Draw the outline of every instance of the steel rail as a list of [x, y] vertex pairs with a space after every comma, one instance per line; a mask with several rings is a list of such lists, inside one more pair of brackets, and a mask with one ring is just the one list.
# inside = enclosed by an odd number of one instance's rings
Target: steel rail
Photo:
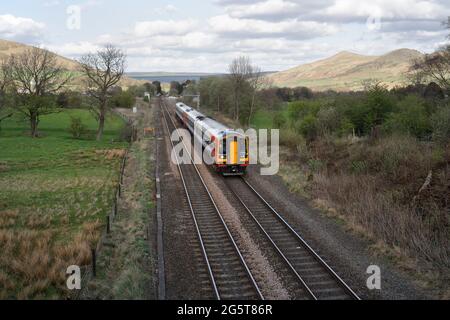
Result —
[[[191, 163], [205, 190], [213, 206], [218, 217], [219, 217], [228, 237], [232, 244], [236, 253], [237, 253], [240, 262], [244, 268], [247, 276], [256, 292], [259, 299], [264, 300], [263, 296], [258, 285], [251, 272], [230, 231], [208, 188], [197, 167], [195, 164], [191, 154], [188, 149], [184, 141], [182, 141], [184, 148], [188, 152]], [[186, 182], [184, 173], [183, 173], [179, 159], [179, 155], [176, 155], [177, 166], [187, 198], [194, 223], [201, 246], [203, 256], [207, 265], [208, 272], [213, 288], [215, 297], [217, 300], [221, 300], [221, 296], [213, 270], [210, 261], [203, 237], [198, 222], [189, 189]], [[168, 117], [174, 128], [177, 129], [177, 128], [167, 108], [167, 106], [163, 100], [161, 100], [161, 106], [165, 111], [163, 111], [163, 116], [167, 130], [170, 133], [169, 123], [166, 117]], [[172, 147], [175, 147], [171, 138]]]

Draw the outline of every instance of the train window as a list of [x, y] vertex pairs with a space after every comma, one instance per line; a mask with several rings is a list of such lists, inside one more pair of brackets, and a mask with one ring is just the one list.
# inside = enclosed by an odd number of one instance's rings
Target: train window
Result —
[[227, 140], [225, 135], [222, 140], [222, 146], [220, 150], [220, 154], [226, 156], [227, 154]]
[[247, 136], [245, 139], [245, 149], [246, 147], [245, 154], [246, 156], [244, 157], [248, 158], [249, 156], [249, 139]]

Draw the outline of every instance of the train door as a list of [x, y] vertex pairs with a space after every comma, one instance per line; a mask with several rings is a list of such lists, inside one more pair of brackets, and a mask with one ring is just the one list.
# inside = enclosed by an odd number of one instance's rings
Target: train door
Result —
[[237, 165], [239, 161], [239, 148], [238, 139], [235, 135], [230, 143], [230, 164], [233, 165]]

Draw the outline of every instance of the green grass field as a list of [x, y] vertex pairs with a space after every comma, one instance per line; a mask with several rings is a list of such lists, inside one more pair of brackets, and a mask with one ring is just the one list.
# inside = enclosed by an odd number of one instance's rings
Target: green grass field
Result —
[[42, 117], [39, 127], [40, 138], [32, 139], [28, 136], [29, 130], [26, 122], [18, 118], [12, 118], [2, 123], [0, 134], [0, 246], [2, 253], [0, 257], [0, 298], [61, 298], [67, 294], [65, 287], [65, 272], [67, 267], [73, 264], [80, 265], [88, 264], [90, 257], [90, 248], [96, 243], [108, 212], [111, 210], [114, 190], [117, 183], [121, 157], [127, 144], [119, 141], [119, 136], [124, 124], [120, 118], [114, 116], [107, 119], [105, 134], [102, 141], [98, 142], [93, 139], [74, 140], [68, 130], [71, 117], [80, 117], [89, 131], [95, 132], [97, 123], [87, 110], [71, 110], [60, 113]]
[[283, 108], [282, 110], [278, 111], [273, 111], [259, 110], [255, 113], [253, 117], [252, 116], [251, 126], [256, 129], [275, 129], [274, 117], [282, 115], [286, 121], [288, 117], [287, 114], [287, 108]]

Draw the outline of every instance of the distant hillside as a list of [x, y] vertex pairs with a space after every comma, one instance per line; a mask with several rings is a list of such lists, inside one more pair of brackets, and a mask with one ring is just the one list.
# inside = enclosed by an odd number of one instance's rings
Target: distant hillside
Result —
[[223, 74], [205, 73], [191, 73], [179, 72], [181, 73], [173, 72], [131, 72], [126, 75], [133, 79], [147, 81], [149, 82], [158, 81], [162, 83], [169, 83], [175, 81], [182, 83], [188, 80], [194, 81], [198, 81], [201, 79], [213, 76], [223, 76]]
[[[11, 54], [20, 54], [26, 50], [31, 48], [31, 46], [10, 41], [0, 39], [0, 59], [4, 59], [8, 58]], [[77, 61], [70, 59], [57, 55], [57, 61], [60, 65], [62, 67], [68, 71], [74, 72], [76, 75], [79, 71], [79, 64]], [[142, 84], [143, 82], [138, 80], [132, 79], [128, 77], [124, 77], [119, 84], [121, 86], [126, 88], [127, 87], [134, 85]], [[72, 84], [73, 86], [77, 86], [81, 85], [81, 76], [75, 76], [75, 77]]]
[[403, 84], [405, 80], [405, 74], [408, 70], [413, 60], [424, 56], [419, 51], [407, 49], [399, 49], [381, 56], [369, 56], [361, 55], [349, 52], [342, 52], [327, 59], [299, 66], [285, 71], [279, 72], [269, 76], [275, 85], [281, 87], [285, 86], [288, 87], [305, 86], [317, 91], [323, 91], [331, 89], [338, 91], [355, 91], [363, 89], [362, 83], [366, 80], [378, 80], [390, 87]]

